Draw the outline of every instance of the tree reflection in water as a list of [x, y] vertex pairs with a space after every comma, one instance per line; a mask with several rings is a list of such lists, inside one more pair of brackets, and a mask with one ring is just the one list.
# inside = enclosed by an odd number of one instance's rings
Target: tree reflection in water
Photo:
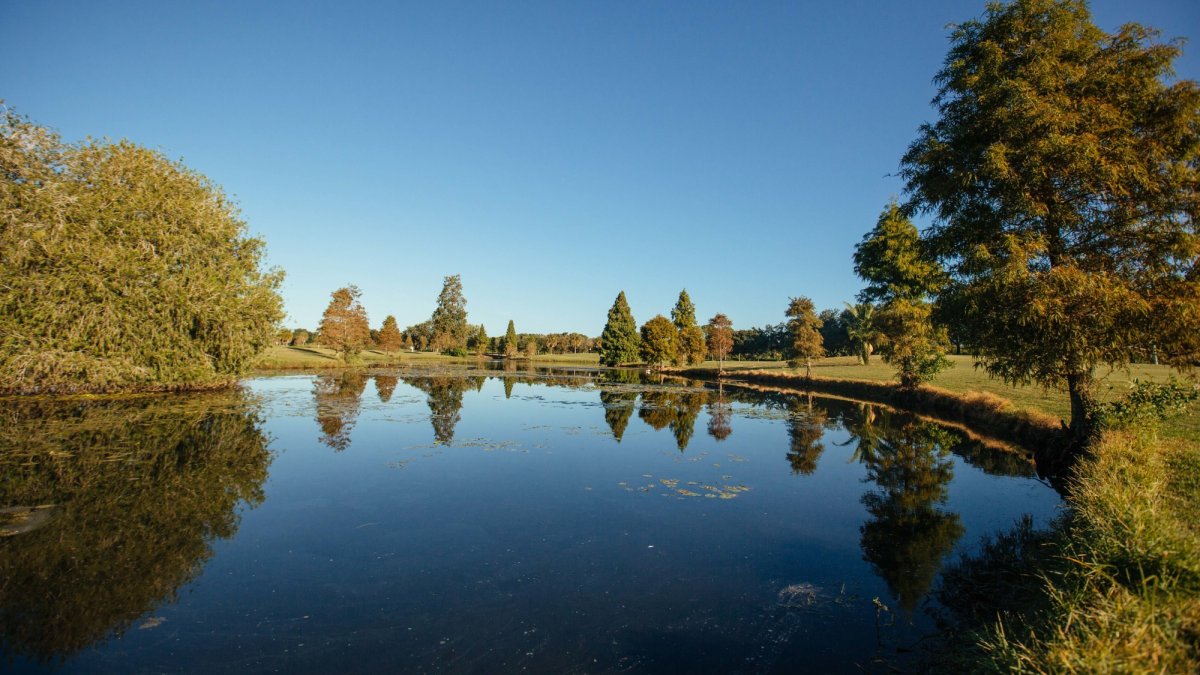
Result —
[[638, 395], [636, 392], [627, 391], [602, 389], [599, 393], [600, 400], [604, 407], [605, 421], [610, 429], [613, 436], [618, 443], [621, 441], [635, 407]]
[[826, 448], [822, 442], [828, 415], [824, 407], [813, 405], [813, 396], [809, 394], [805, 396], [793, 396], [788, 399], [787, 406], [789, 414], [786, 423], [790, 444], [787, 456], [788, 461], [794, 474], [801, 475], [810, 475], [816, 470], [818, 461]]
[[868, 406], [864, 406], [860, 419], [850, 429], [858, 444], [854, 455], [867, 467], [867, 479], [877, 486], [861, 498], [872, 518], [860, 528], [862, 554], [886, 582], [893, 595], [907, 612], [912, 612], [929, 591], [942, 565], [942, 560], [953, 548], [964, 532], [959, 515], [939, 508], [947, 500], [947, 488], [953, 477], [953, 464], [948, 455], [957, 438], [953, 432], [909, 414], [883, 411], [877, 414]]
[[731, 435], [732, 431], [730, 422], [732, 411], [730, 403], [725, 396], [722, 382], [718, 384], [716, 396], [709, 399], [707, 410], [709, 417], [707, 428], [707, 433], [718, 442], [723, 441]]
[[390, 401], [393, 395], [396, 386], [398, 382], [398, 377], [394, 375], [386, 375], [378, 374], [373, 377], [378, 397], [381, 402], [386, 403]]
[[638, 417], [657, 431], [670, 427], [678, 448], [681, 452], [685, 451], [694, 433], [695, 424], [707, 397], [703, 391], [684, 391], [668, 389], [644, 391], [641, 395], [641, 403], [638, 409]]
[[317, 408], [317, 421], [322, 431], [321, 442], [339, 453], [350, 446], [350, 434], [358, 417], [362, 395], [365, 389], [367, 376], [359, 369], [348, 368], [333, 374], [325, 374], [318, 376], [314, 382], [313, 392]]
[[0, 404], [0, 512], [10, 517], [34, 506], [48, 506], [49, 518], [0, 539], [0, 641], [8, 658], [22, 656], [44, 662], [61, 660], [110, 635], [120, 635], [140, 616], [174, 597], [179, 588], [194, 578], [212, 554], [212, 541], [233, 536], [239, 524], [238, 504], [259, 505], [271, 457], [256, 408], [242, 393], [235, 393], [93, 401], [19, 401]]
[[432, 376], [428, 377], [406, 377], [401, 379], [406, 383], [426, 393], [435, 440], [439, 444], [452, 444], [457, 423], [461, 420], [460, 412], [463, 405], [463, 394], [469, 390], [478, 391], [486, 378], [482, 376]]

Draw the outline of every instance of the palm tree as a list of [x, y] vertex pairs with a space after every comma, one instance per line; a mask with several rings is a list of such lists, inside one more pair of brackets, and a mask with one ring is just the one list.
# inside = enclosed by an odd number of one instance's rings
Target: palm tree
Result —
[[849, 339], [858, 345], [859, 358], [864, 365], [869, 364], [870, 356], [882, 338], [881, 333], [876, 325], [876, 307], [867, 301], [856, 305], [845, 303], [847, 309], [843, 314]]

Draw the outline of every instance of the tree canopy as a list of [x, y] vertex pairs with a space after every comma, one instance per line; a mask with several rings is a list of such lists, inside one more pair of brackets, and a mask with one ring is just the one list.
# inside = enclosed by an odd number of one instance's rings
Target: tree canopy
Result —
[[640, 357], [640, 339], [637, 325], [631, 313], [625, 294], [621, 290], [608, 313], [607, 321], [601, 336], [601, 360], [605, 365], [614, 366], [623, 363], [637, 362]]
[[431, 317], [432, 337], [432, 346], [435, 351], [445, 351], [466, 348], [469, 327], [467, 321], [466, 300], [464, 296], [460, 275], [452, 275], [444, 278], [444, 284], [437, 300], [437, 305]]
[[701, 363], [704, 359], [707, 349], [703, 332], [696, 323], [695, 308], [685, 288], [680, 293], [676, 304], [671, 312], [672, 320], [678, 330], [676, 355], [675, 360], [678, 365], [692, 365]]
[[641, 354], [644, 361], [650, 365], [661, 366], [674, 360], [677, 352], [677, 328], [671, 321], [661, 315], [657, 315], [641, 327]]
[[54, 133], [7, 109], [0, 117], [0, 391], [54, 393], [204, 387], [229, 383], [247, 371], [256, 355], [275, 340], [283, 306], [277, 291], [284, 274], [264, 269], [264, 241], [249, 236], [235, 204], [211, 180], [158, 152], [129, 143], [93, 140], [67, 145]]
[[790, 299], [786, 314], [789, 319], [787, 323], [791, 340], [790, 349], [790, 360], [797, 363], [803, 362], [808, 370], [806, 376], [811, 377], [811, 361], [824, 356], [823, 340], [820, 332], [821, 322], [817, 316], [813, 302], [809, 298], [802, 296]]
[[519, 351], [518, 338], [513, 320], [509, 320], [504, 340], [504, 350], [505, 356], [511, 358], [517, 356]]
[[733, 348], [733, 338], [732, 323], [724, 313], [719, 313], [710, 319], [708, 326], [708, 352], [719, 361], [719, 370], [723, 370], [723, 362]]
[[955, 316], [956, 338], [980, 358], [987, 370], [1009, 382], [1068, 387], [1072, 403], [1072, 427], [1079, 433], [1087, 427], [1091, 373], [1098, 364], [1119, 366], [1156, 347], [1174, 365], [1191, 366], [1200, 354], [1200, 242], [1197, 232], [1200, 174], [1200, 92], [1195, 81], [1169, 81], [1179, 45], [1158, 43], [1156, 31], [1128, 23], [1112, 35], [1096, 27], [1083, 0], [1019, 0], [1007, 5], [991, 4], [983, 17], [956, 26], [944, 67], [936, 76], [938, 121], [924, 125], [902, 159], [901, 172], [907, 183], [909, 209], [933, 214], [936, 220], [926, 238], [931, 250], [946, 266], [952, 278], [938, 305]]
[[379, 346], [386, 353], [390, 353], [399, 349], [402, 343], [402, 338], [395, 317], [389, 314], [385, 319], [380, 329], [378, 338]]
[[338, 289], [332, 293], [330, 302], [323, 314], [319, 329], [319, 343], [340, 353], [347, 360], [367, 346], [370, 336], [369, 322], [366, 311], [359, 301], [362, 292], [353, 285]]

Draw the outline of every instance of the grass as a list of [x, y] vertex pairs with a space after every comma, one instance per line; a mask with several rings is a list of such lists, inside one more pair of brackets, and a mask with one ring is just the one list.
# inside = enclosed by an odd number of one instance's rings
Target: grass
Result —
[[[332, 350], [315, 346], [270, 346], [255, 365], [255, 370], [321, 369], [350, 367]], [[375, 366], [440, 363], [474, 363], [477, 357], [452, 357], [430, 352], [401, 352], [388, 355], [378, 350], [366, 350], [359, 354], [356, 366]], [[534, 363], [598, 365], [599, 359], [598, 354], [542, 354], [534, 357]], [[523, 356], [517, 360], [526, 361]]]
[[945, 574], [940, 598], [955, 617], [949, 624], [958, 629], [942, 664], [947, 670], [978, 672], [1081, 672], [1182, 673], [1200, 670], [1200, 528], [1194, 515], [1200, 511], [1200, 445], [1177, 438], [1162, 440], [1144, 430], [1137, 432], [1107, 432], [1089, 456], [1076, 467], [1069, 499], [1070, 509], [1048, 532], [1033, 532], [1028, 523], [986, 545], [980, 555], [965, 559]]
[[[941, 373], [930, 383], [934, 386], [956, 392], [985, 392], [1009, 399], [1015, 408], [1053, 415], [1063, 420], [1069, 417], [1069, 402], [1065, 391], [1048, 390], [1039, 386], [1012, 386], [990, 377], [981, 369], [976, 369], [970, 356], [948, 356], [954, 365]], [[832, 357], [813, 362], [813, 375], [841, 379], [859, 379], [873, 381], [895, 381], [895, 369], [878, 358], [873, 358], [869, 365], [861, 365], [855, 357]], [[1168, 367], [1137, 363], [1126, 370], [1102, 370], [1097, 373], [1098, 386], [1097, 395], [1101, 400], [1111, 400], [1124, 396], [1130, 382], [1135, 379], [1165, 382], [1173, 375], [1178, 377], [1179, 373]], [[1164, 434], [1200, 442], [1200, 415], [1192, 413], [1169, 421], [1164, 428]], [[803, 372], [788, 368], [784, 361], [725, 361], [725, 371], [757, 369]], [[717, 368], [717, 362], [709, 360], [698, 368]]]

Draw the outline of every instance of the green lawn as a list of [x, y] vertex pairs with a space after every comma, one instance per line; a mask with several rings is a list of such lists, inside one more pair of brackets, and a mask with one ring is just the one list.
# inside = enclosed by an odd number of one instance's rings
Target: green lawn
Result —
[[[980, 391], [992, 393], [1008, 399], [1018, 408], [1029, 409], [1064, 417], [1069, 416], [1069, 401], [1065, 391], [1047, 390], [1038, 386], [1011, 386], [990, 377], [981, 369], [974, 368], [972, 358], [968, 356], [949, 356], [953, 366], [939, 374], [931, 384], [954, 391]], [[895, 380], [895, 370], [878, 358], [873, 358], [869, 365], [861, 365], [855, 357], [833, 357], [814, 361], [812, 373], [816, 376], [883, 381]], [[1129, 382], [1135, 379], [1165, 382], [1173, 373], [1177, 378], [1180, 374], [1169, 367], [1139, 364], [1124, 370], [1101, 370], [1096, 373], [1099, 383], [1097, 394], [1103, 400], [1118, 398], [1126, 393]], [[1194, 410], [1190, 413], [1168, 422], [1164, 430], [1168, 434], [1200, 440], [1200, 413]], [[797, 373], [804, 370], [788, 369], [784, 361], [726, 361], [725, 370], [754, 369], [782, 369]], [[714, 361], [705, 363], [700, 367], [715, 368], [718, 364]]]

